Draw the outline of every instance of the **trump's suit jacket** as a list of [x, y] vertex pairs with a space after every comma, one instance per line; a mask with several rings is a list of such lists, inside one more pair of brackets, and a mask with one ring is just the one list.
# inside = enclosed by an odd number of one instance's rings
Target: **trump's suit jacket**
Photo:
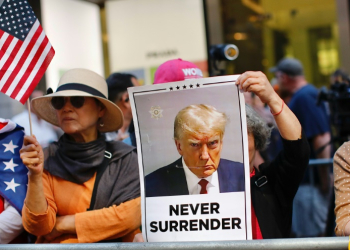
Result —
[[[181, 195], [189, 195], [185, 173], [182, 164], [182, 157], [180, 159], [147, 175], [145, 179], [145, 185], [146, 197], [168, 196]], [[223, 159], [220, 159], [219, 165], [217, 170], [218, 172], [219, 185], [220, 193], [228, 192], [245, 191], [244, 169], [244, 165], [241, 163]]]

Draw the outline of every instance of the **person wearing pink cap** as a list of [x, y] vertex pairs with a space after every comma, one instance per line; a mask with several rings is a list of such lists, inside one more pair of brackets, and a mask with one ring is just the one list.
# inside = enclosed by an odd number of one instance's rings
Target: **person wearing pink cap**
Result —
[[159, 66], [155, 73], [154, 82], [154, 84], [166, 83], [169, 82], [182, 81], [187, 79], [191, 79], [202, 78], [203, 74], [201, 70], [194, 64], [188, 61], [183, 60], [179, 58], [180, 59], [175, 59], [167, 61]]

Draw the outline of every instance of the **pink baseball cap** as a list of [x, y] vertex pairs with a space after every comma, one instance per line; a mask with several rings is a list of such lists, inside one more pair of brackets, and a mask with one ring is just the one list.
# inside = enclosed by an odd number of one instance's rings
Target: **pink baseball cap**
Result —
[[188, 79], [202, 78], [203, 74], [201, 70], [194, 64], [188, 61], [185, 61], [179, 58], [180, 59], [176, 59], [167, 61], [159, 66], [155, 73], [154, 82], [154, 84], [166, 83], [169, 82], [182, 81]]

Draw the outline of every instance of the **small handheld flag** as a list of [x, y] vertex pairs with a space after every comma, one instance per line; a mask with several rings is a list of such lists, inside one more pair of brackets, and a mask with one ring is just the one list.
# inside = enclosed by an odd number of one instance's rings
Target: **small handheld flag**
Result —
[[0, 92], [1, 92], [24, 104], [41, 79], [53, 57], [55, 52], [44, 32], [31, 7], [25, 0], [0, 0]]

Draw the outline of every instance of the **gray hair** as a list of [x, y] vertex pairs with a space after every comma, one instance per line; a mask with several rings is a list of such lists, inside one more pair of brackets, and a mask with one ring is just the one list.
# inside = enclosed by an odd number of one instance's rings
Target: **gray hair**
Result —
[[246, 114], [247, 126], [248, 133], [252, 133], [254, 137], [255, 146], [256, 150], [262, 150], [266, 149], [266, 148], [270, 141], [269, 141], [271, 133], [272, 128], [268, 127], [267, 123], [255, 112], [253, 108], [246, 104], [245, 106], [246, 110]]

